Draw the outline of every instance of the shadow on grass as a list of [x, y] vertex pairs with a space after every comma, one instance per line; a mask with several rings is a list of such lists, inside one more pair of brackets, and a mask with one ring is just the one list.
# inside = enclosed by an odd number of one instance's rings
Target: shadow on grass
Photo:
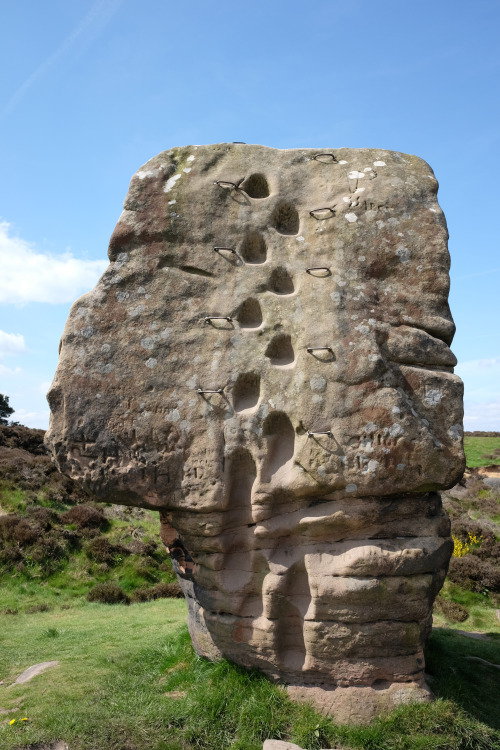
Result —
[[496, 634], [491, 634], [491, 640], [476, 640], [452, 630], [434, 629], [426, 647], [426, 672], [430, 676], [429, 685], [437, 697], [454, 701], [470, 715], [494, 729], [500, 729], [500, 669], [492, 665], [500, 665], [500, 641]]

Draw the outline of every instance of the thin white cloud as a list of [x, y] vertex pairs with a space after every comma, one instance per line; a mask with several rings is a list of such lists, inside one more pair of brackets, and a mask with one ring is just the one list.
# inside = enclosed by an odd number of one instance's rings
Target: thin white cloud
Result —
[[22, 373], [22, 368], [18, 367], [10, 368], [4, 365], [0, 362], [0, 375], [17, 375], [21, 373]]
[[56, 304], [72, 302], [80, 295], [93, 287], [107, 265], [106, 260], [85, 260], [76, 258], [70, 253], [55, 255], [38, 252], [32, 245], [21, 238], [11, 235], [9, 222], [0, 221], [0, 303], [26, 304], [32, 302], [39, 302]]
[[461, 363], [459, 363], [456, 369], [458, 374], [461, 376], [470, 373], [477, 373], [494, 369], [500, 369], [500, 356], [495, 358], [488, 358], [468, 361]]
[[24, 338], [22, 334], [17, 334], [7, 333], [1, 330], [0, 331], [0, 358], [16, 355], [26, 351], [26, 347]]
[[92, 6], [87, 14], [80, 23], [54, 52], [41, 64], [34, 71], [15, 92], [0, 113], [0, 120], [6, 117], [33, 86], [48, 73], [51, 69], [55, 67], [77, 42], [84, 42], [87, 46], [99, 35], [116, 11], [123, 0], [97, 0]]
[[500, 400], [483, 403], [468, 403], [467, 400], [465, 406], [464, 425], [466, 430], [481, 430], [500, 431]]
[[11, 418], [12, 421], [16, 421], [28, 427], [34, 428], [38, 428], [46, 430], [48, 427], [50, 415], [49, 410], [37, 411], [31, 411], [23, 409], [16, 409]]

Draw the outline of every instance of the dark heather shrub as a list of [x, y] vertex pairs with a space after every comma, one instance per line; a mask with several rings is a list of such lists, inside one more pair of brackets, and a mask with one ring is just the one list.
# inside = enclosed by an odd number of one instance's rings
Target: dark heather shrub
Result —
[[482, 560], [488, 560], [492, 563], [500, 564], [500, 543], [494, 539], [493, 534], [489, 534], [491, 535], [483, 541], [480, 548], [474, 551], [475, 556]]
[[50, 564], [50, 561], [59, 560], [66, 556], [66, 549], [55, 536], [43, 535], [39, 539], [36, 545], [34, 545], [31, 551], [31, 557], [33, 561], [46, 566]]
[[493, 592], [500, 592], [500, 568], [472, 554], [468, 554], [463, 557], [459, 558], [452, 557], [448, 573], [448, 577], [451, 581], [460, 585], [469, 590], [480, 593], [486, 589]]
[[9, 565], [18, 562], [23, 559], [23, 555], [21, 549], [17, 546], [6, 546], [0, 550], [0, 563], [5, 565]]
[[97, 602], [109, 604], [118, 604], [122, 603], [126, 604], [130, 604], [130, 597], [122, 590], [118, 584], [111, 582], [99, 583], [88, 593], [87, 598], [88, 602]]
[[116, 562], [118, 557], [128, 554], [128, 550], [118, 545], [113, 545], [104, 536], [99, 536], [86, 542], [84, 547], [86, 556], [98, 563], [103, 563], [107, 565], [112, 565]]
[[154, 600], [162, 598], [183, 598], [183, 593], [181, 588], [177, 582], [165, 582], [163, 583], [158, 583], [157, 585], [141, 589], [137, 589], [132, 596], [132, 602], [142, 602]]
[[453, 622], [463, 622], [468, 618], [469, 614], [468, 610], [458, 603], [449, 600], [442, 597], [438, 597], [435, 602], [434, 608], [436, 612], [443, 614], [447, 619]]
[[58, 515], [53, 509], [37, 506], [30, 506], [26, 508], [26, 516], [31, 520], [35, 521], [39, 527], [46, 531], [50, 530], [52, 528], [53, 524], [58, 522]]
[[105, 528], [109, 525], [106, 517], [100, 508], [97, 508], [90, 503], [84, 503], [81, 505], [75, 505], [71, 508], [60, 515], [61, 522], [66, 524], [73, 523], [80, 529], [90, 528], [94, 529]]
[[41, 603], [41, 604], [30, 606], [32, 607], [27, 608], [26, 612], [29, 614], [33, 614], [41, 612], [45, 612], [50, 610], [50, 607], [45, 603]]
[[469, 541], [469, 531], [473, 536], [475, 535], [478, 539], [482, 536], [484, 540], [491, 535], [491, 530], [477, 523], [473, 522], [469, 519], [454, 521], [452, 528], [452, 533], [460, 539], [464, 543]]

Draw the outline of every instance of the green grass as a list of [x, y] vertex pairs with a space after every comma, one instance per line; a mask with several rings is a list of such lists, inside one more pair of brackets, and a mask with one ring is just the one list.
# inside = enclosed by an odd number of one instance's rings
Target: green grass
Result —
[[[41, 565], [33, 560], [30, 546], [24, 547], [23, 565], [0, 565], [2, 588], [0, 609], [27, 609], [45, 603], [50, 607], [71, 606], [80, 602], [97, 583], [112, 582], [119, 584], [124, 591], [131, 595], [136, 589], [146, 588], [160, 582], [173, 582], [175, 577], [169, 558], [159, 540], [159, 522], [157, 512], [126, 509], [116, 516], [114, 509], [108, 505], [111, 514], [107, 526], [100, 534], [112, 544], [125, 547], [135, 540], [151, 545], [154, 550], [150, 555], [132, 554], [117, 554], [112, 564], [102, 564], [90, 558], [86, 551], [89, 541], [83, 534], [77, 546], [67, 551], [60, 559], [45, 561], [50, 564]], [[34, 497], [6, 480], [0, 483], [0, 495], [1, 507], [6, 511], [24, 516], [28, 508], [44, 506], [61, 513], [73, 506], [39, 490]], [[59, 520], [55, 527], [58, 534], [63, 530], [75, 530], [75, 524], [62, 524]]]
[[500, 465], [500, 437], [490, 437], [464, 436], [464, 447], [466, 455], [467, 466], [472, 468], [495, 464]]
[[[83, 604], [70, 610], [0, 617], [0, 707], [16, 709], [0, 722], [0, 748], [14, 750], [33, 744], [63, 739], [74, 750], [260, 750], [265, 738], [287, 739], [311, 750], [337, 746], [373, 750], [500, 750], [500, 682], [491, 667], [465, 658], [469, 655], [500, 663], [500, 644], [477, 642], [446, 631], [432, 634], [426, 658], [438, 699], [434, 704], [405, 706], [367, 727], [341, 727], [306, 706], [290, 703], [283, 688], [275, 685], [255, 671], [247, 671], [225, 661], [212, 664], [195, 656], [184, 624], [186, 611], [183, 600], [163, 600], [134, 606]], [[32, 664], [59, 659], [60, 664], [23, 685], [8, 687], [15, 677]], [[30, 720], [21, 725], [23, 716]]]

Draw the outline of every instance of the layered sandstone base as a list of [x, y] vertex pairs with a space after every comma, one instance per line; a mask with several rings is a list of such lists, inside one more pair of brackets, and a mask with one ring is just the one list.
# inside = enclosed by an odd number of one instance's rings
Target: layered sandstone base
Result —
[[[197, 561], [192, 574], [183, 575], [175, 563], [188, 604], [190, 634], [197, 653], [213, 660], [224, 656], [242, 665], [259, 668], [274, 680], [287, 683], [293, 699], [308, 701], [340, 722], [366, 721], [402, 702], [430, 700], [430, 693], [424, 681], [423, 644], [430, 631], [432, 603], [443, 582], [452, 545], [449, 536], [449, 522], [436, 492], [416, 496], [317, 501], [302, 509], [254, 525], [234, 526], [229, 533], [213, 527], [210, 536], [201, 537], [197, 515], [184, 524], [191, 529], [183, 536]], [[212, 548], [221, 541], [229, 544], [223, 553]], [[168, 523], [164, 517], [162, 537], [167, 535]]]

